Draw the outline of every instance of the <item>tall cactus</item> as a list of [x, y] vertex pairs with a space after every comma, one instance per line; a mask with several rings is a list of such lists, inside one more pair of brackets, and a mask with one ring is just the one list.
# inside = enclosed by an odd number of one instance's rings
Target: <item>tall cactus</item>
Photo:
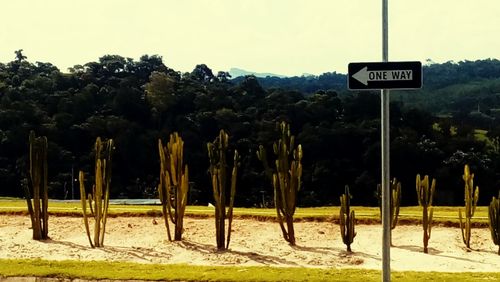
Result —
[[29, 135], [29, 159], [28, 186], [23, 186], [28, 209], [30, 215], [34, 240], [43, 240], [48, 239], [48, 195], [47, 176], [48, 172], [47, 155], [48, 142], [46, 136], [36, 137], [34, 131], [31, 131]]
[[431, 236], [431, 232], [433, 215], [433, 209], [432, 205], [434, 193], [435, 192], [436, 180], [434, 179], [429, 187], [429, 179], [426, 174], [422, 180], [419, 174], [417, 174], [416, 179], [416, 188], [418, 199], [419, 205], [423, 207], [423, 220], [422, 218], [424, 234], [423, 240], [424, 248], [424, 253], [428, 253], [428, 242]]
[[171, 242], [172, 238], [170, 231], [169, 220], [175, 225], [174, 240], [178, 241], [182, 240], [183, 224], [183, 220], [187, 202], [188, 189], [189, 183], [188, 168], [187, 164], [183, 166], [183, 148], [184, 142], [176, 131], [170, 137], [169, 141], [165, 147], [162, 144], [161, 139], [158, 140], [158, 144], [160, 159], [160, 182], [158, 186], [159, 197], [162, 204], [163, 216], [167, 230], [168, 238]]
[[341, 235], [342, 239], [344, 243], [347, 247], [347, 252], [352, 252], [351, 247], [351, 243], [352, 245], [355, 235], [356, 237], [355, 226], [356, 223], [355, 218], [355, 212], [350, 210], [350, 201], [351, 197], [349, 190], [349, 188], [346, 184], [345, 188], [345, 192], [340, 198], [340, 204], [341, 202], [340, 211], [340, 215], [339, 219]]
[[465, 205], [465, 222], [463, 222], [462, 210], [459, 208], [459, 216], [462, 238], [465, 245], [470, 251], [471, 227], [472, 227], [471, 220], [474, 214], [477, 205], [479, 194], [479, 189], [478, 185], [474, 190], [474, 185], [473, 181], [474, 177], [474, 173], [470, 173], [469, 165], [465, 165], [464, 170], [463, 179], [465, 183], [465, 199], [464, 197]]
[[292, 246], [296, 244], [293, 222], [293, 218], [296, 207], [297, 194], [301, 187], [302, 167], [301, 161], [303, 155], [300, 143], [295, 149], [295, 137], [290, 132], [290, 126], [285, 122], [281, 122], [279, 125], [281, 136], [279, 140], [273, 144], [273, 149], [277, 158], [275, 162], [275, 168], [274, 172], [268, 165], [266, 152], [263, 146], [259, 146], [259, 151], [257, 152], [258, 158], [262, 161], [267, 174], [272, 177], [272, 181], [274, 189], [274, 201], [277, 213], [277, 217], [285, 240]]
[[[95, 143], [95, 183], [92, 187], [92, 193], [86, 194], [85, 187], [85, 179], [83, 171], [79, 171], [80, 192], [83, 216], [86, 231], [91, 247], [103, 247], [104, 238], [109, 204], [109, 197], [111, 177], [112, 153], [114, 149], [113, 140], [111, 139], [104, 143], [101, 140], [99, 136]], [[94, 239], [91, 238], [87, 212], [87, 200], [90, 209], [90, 213], [94, 219]]]
[[494, 243], [494, 244], [499, 246], [498, 253], [499, 256], [500, 254], [500, 190], [498, 198], [493, 197], [488, 208], [489, 228], [491, 232], [491, 236]]
[[[400, 208], [401, 196], [401, 183], [395, 177], [390, 183], [390, 189], [391, 193], [390, 202], [390, 222], [391, 230], [397, 226]], [[376, 195], [379, 205], [380, 213], [382, 208], [382, 189], [380, 184], [377, 184], [377, 190]]]
[[[233, 166], [231, 174], [228, 174], [228, 166], [226, 158], [229, 142], [229, 136], [224, 130], [220, 130], [219, 136], [215, 140], [213, 143], [207, 143], [208, 154], [210, 163], [209, 171], [210, 173], [215, 203], [215, 218], [216, 232], [217, 250], [224, 250], [228, 248], [230, 241], [231, 229], [233, 214], [233, 207], [236, 190], [236, 184], [239, 161], [238, 151], [234, 150]], [[226, 192], [228, 188], [230, 189], [229, 204], [226, 212]], [[225, 236], [225, 219], [228, 219], [227, 240]], [[228, 186], [229, 178], [230, 176], [230, 186]]]

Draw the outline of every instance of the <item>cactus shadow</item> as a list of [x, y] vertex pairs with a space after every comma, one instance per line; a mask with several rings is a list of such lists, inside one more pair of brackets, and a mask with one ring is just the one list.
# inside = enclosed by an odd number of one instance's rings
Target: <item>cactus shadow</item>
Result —
[[102, 248], [98, 248], [103, 251], [109, 253], [126, 253], [126, 254], [137, 258], [146, 261], [150, 261], [154, 258], [170, 259], [172, 256], [172, 254], [165, 252], [158, 251], [151, 248], [137, 247], [131, 247], [133, 248], [128, 247], [106, 246], [106, 245]]
[[297, 265], [297, 263], [278, 257], [274, 256], [266, 255], [259, 254], [254, 252], [247, 252], [231, 250], [228, 250], [228, 252], [246, 257], [251, 260], [260, 263], [267, 265], [272, 264], [282, 264], [293, 265]]
[[206, 254], [214, 253], [218, 252], [217, 248], [215, 246], [207, 244], [200, 243], [184, 240], [183, 240], [176, 243], [180, 246], [186, 248], [186, 249], [195, 251]]
[[[414, 252], [423, 253], [424, 248], [420, 246], [412, 245], [393, 245], [392, 248], [398, 248]], [[442, 251], [440, 251], [434, 248], [430, 247], [428, 247], [428, 254], [431, 255], [438, 255], [442, 253]]]
[[248, 259], [265, 265], [276, 264], [280, 264], [297, 265], [297, 263], [275, 256], [265, 255], [254, 252], [250, 252], [240, 251], [230, 249], [226, 250], [218, 250], [214, 245], [210, 245], [206, 244], [189, 241], [183, 241], [178, 243], [187, 249], [200, 252], [206, 254], [211, 254], [215, 253], [224, 254], [224, 253], [238, 255], [244, 257]]
[[375, 260], [380, 261], [382, 260], [380, 256], [374, 255], [359, 251], [354, 250], [351, 252], [345, 251], [347, 250], [343, 250], [339, 252], [339, 257], [343, 257], [356, 256], [364, 258], [369, 258]]
[[475, 260], [464, 258], [465, 257], [455, 256], [445, 255], [437, 254], [436, 256], [448, 258], [457, 260], [464, 261], [472, 263], [481, 263], [481, 261], [479, 260]]
[[[466, 258], [462, 256], [456, 256], [444, 255], [438, 254], [437, 256], [449, 258], [464, 261], [474, 263], [484, 263], [483, 261], [479, 260], [474, 260]], [[485, 252], [490, 253], [497, 254], [497, 252], [484, 249], [468, 249], [465, 247], [463, 247], [464, 255], [465, 256], [467, 256], [467, 253], [472, 252]]]
[[[434, 248], [428, 248], [428, 254], [431, 255], [453, 259], [474, 263], [481, 262], [478, 260], [474, 260], [466, 258], [462, 256], [455, 256], [442, 254], [444, 253]], [[415, 252], [422, 253], [423, 253], [423, 247], [412, 245], [400, 245], [398, 246], [393, 246], [393, 248], [399, 248]], [[464, 252], [466, 251], [465, 249]]]
[[487, 248], [482, 247], [478, 248], [472, 248], [468, 250], [464, 246], [464, 251], [469, 252], [475, 252], [490, 253], [498, 255], [500, 255], [498, 252], [498, 250], [494, 250]]
[[323, 255], [328, 255], [342, 257], [357, 257], [368, 258], [381, 261], [380, 257], [359, 251], [353, 250], [352, 252], [348, 252], [345, 248], [335, 247], [309, 247], [297, 245], [295, 246], [291, 246], [292, 248], [296, 250], [315, 253]]
[[149, 261], [153, 258], [162, 258], [167, 259], [172, 257], [172, 255], [168, 253], [157, 251], [149, 248], [137, 247], [121, 247], [104, 245], [104, 247], [93, 248], [89, 245], [82, 245], [71, 242], [65, 241], [55, 240], [50, 239], [42, 241], [49, 244], [56, 244], [65, 246], [81, 251], [85, 251], [94, 250], [97, 252], [103, 252], [112, 254], [117, 253], [123, 254], [124, 253], [128, 255], [145, 261]]
[[51, 239], [47, 239], [47, 240], [40, 241], [49, 244], [56, 244], [65, 246], [80, 250], [87, 250], [92, 249], [90, 245], [82, 245], [71, 242], [65, 241], [55, 240]]
[[343, 251], [343, 250], [339, 248], [325, 247], [309, 247], [305, 246], [295, 245], [296, 246], [291, 246], [291, 248], [300, 251], [309, 252], [321, 254], [330, 254], [334, 255]]

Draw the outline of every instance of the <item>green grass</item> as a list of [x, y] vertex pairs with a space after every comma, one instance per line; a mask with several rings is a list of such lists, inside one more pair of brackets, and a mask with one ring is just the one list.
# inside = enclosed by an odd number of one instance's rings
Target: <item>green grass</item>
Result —
[[474, 138], [478, 141], [480, 141], [484, 142], [489, 150], [493, 150], [494, 151], [498, 149], [498, 145], [495, 140], [495, 139], [490, 138], [487, 136], [488, 132], [487, 130], [477, 129], [475, 129], [474, 132]]
[[[161, 216], [161, 206], [156, 205], [110, 205], [109, 210], [110, 216]], [[339, 207], [325, 207], [299, 208], [296, 209], [295, 218], [298, 221], [302, 220], [309, 221], [328, 221], [338, 219]], [[262, 220], [274, 220], [276, 217], [276, 212], [274, 208], [234, 208], [234, 216], [237, 218], [252, 218]], [[458, 225], [458, 207], [436, 206], [434, 212], [434, 223], [443, 225], [454, 226]], [[49, 201], [49, 214], [60, 216], [81, 216], [81, 207], [79, 202], [66, 203]], [[27, 214], [26, 202], [22, 199], [6, 199], [0, 199], [0, 214]], [[378, 207], [367, 207], [355, 206], [354, 209], [359, 223], [379, 223], [379, 211]], [[400, 214], [400, 220], [401, 224], [418, 224], [422, 217], [422, 211], [420, 207], [416, 206], [401, 207]], [[186, 210], [186, 216], [197, 217], [209, 217], [213, 216], [214, 211], [213, 207], [201, 206], [188, 206]], [[481, 206], [476, 209], [474, 221], [477, 225], [486, 226], [488, 221], [487, 206]]]
[[[57, 261], [20, 259], [14, 260], [6, 259], [0, 261], [0, 277], [20, 277], [25, 276], [91, 279], [125, 279], [181, 281], [307, 281], [380, 281], [381, 277], [380, 271], [374, 270], [352, 269], [293, 268], [269, 267], [216, 266], [170, 265], [148, 264], [139, 264], [119, 262], [93, 261], [88, 262], [78, 261]], [[455, 273], [427, 272], [392, 272], [392, 281], [500, 281], [500, 273], [473, 273], [469, 272]]]
[[488, 131], [486, 130], [479, 129], [475, 129], [474, 132], [474, 136], [476, 140], [481, 141], [488, 142], [490, 141], [488, 137], [487, 136]]

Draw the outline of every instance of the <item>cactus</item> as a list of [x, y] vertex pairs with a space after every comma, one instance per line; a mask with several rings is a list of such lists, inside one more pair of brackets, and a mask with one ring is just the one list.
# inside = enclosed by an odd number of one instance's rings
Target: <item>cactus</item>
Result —
[[170, 242], [172, 239], [169, 224], [169, 219], [175, 225], [174, 240], [178, 241], [182, 240], [183, 224], [183, 220], [187, 202], [188, 187], [189, 181], [187, 164], [183, 167], [183, 148], [184, 142], [177, 132], [172, 133], [174, 134], [170, 134], [170, 139], [165, 148], [162, 144], [161, 139], [158, 140], [158, 144], [160, 159], [160, 182], [158, 186], [159, 197], [162, 204], [163, 215], [168, 236]]
[[489, 227], [494, 244], [499, 246], [498, 253], [499, 256], [500, 254], [500, 190], [498, 198], [493, 197], [491, 201], [488, 209]]
[[355, 235], [356, 237], [355, 226], [356, 223], [355, 218], [355, 212], [350, 210], [350, 201], [351, 197], [349, 190], [349, 188], [346, 184], [345, 189], [345, 193], [340, 198], [340, 204], [341, 202], [340, 211], [340, 215], [339, 219], [341, 235], [342, 239], [344, 243], [347, 247], [347, 252], [352, 252], [351, 247], [351, 243], [352, 245]]
[[[212, 186], [215, 203], [215, 218], [216, 232], [217, 250], [224, 250], [228, 248], [231, 237], [231, 229], [233, 214], [233, 207], [236, 189], [236, 184], [239, 161], [238, 151], [234, 150], [233, 167], [230, 177], [227, 172], [228, 166], [226, 160], [226, 155], [228, 150], [229, 140], [229, 136], [224, 130], [220, 130], [219, 136], [215, 140], [213, 143], [207, 143], [208, 154], [210, 162], [209, 172], [210, 172]], [[229, 204], [226, 212], [226, 192], [228, 188], [230, 189]], [[227, 240], [225, 237], [225, 220], [228, 219]], [[227, 185], [230, 178], [230, 186]]]
[[31, 131], [29, 137], [29, 157], [28, 186], [23, 186], [28, 210], [30, 215], [34, 240], [43, 240], [48, 239], [48, 197], [47, 176], [48, 172], [47, 155], [48, 142], [46, 136], [36, 137], [34, 131]]
[[[390, 222], [391, 230], [397, 226], [399, 214], [401, 198], [401, 183], [395, 177], [390, 183], [390, 188], [391, 193], [390, 202]], [[380, 183], [377, 186], [376, 196], [379, 204], [380, 214], [381, 216], [382, 202], [382, 189]]]
[[[95, 144], [95, 183], [92, 188], [92, 193], [86, 195], [85, 188], [85, 179], [83, 171], [79, 171], [80, 192], [83, 216], [86, 231], [91, 247], [103, 247], [104, 238], [109, 204], [109, 194], [111, 177], [112, 152], [114, 149], [113, 144], [113, 140], [111, 139], [104, 143], [102, 143], [100, 137], [98, 137]], [[90, 208], [90, 213], [94, 219], [94, 238], [92, 241], [89, 225], [87, 211], [87, 200]]]
[[258, 158], [262, 161], [266, 172], [271, 177], [274, 189], [274, 201], [277, 213], [277, 217], [281, 228], [284, 239], [292, 246], [296, 244], [293, 222], [293, 218], [296, 207], [296, 202], [297, 194], [301, 186], [302, 166], [301, 162], [303, 154], [301, 144], [294, 148], [295, 137], [290, 132], [290, 127], [285, 121], [279, 124], [281, 136], [279, 140], [273, 144], [274, 152], [277, 158], [275, 162], [275, 168], [274, 172], [268, 165], [266, 152], [263, 146], [259, 146], [259, 150], [257, 153]]
[[417, 174], [416, 179], [416, 188], [418, 199], [419, 205], [423, 207], [423, 223], [424, 235], [423, 239], [424, 249], [424, 253], [428, 253], [428, 242], [431, 236], [431, 232], [433, 215], [433, 209], [432, 205], [434, 193], [435, 192], [436, 180], [434, 179], [429, 187], [429, 179], [427, 175], [422, 179], [421, 179], [419, 174]]
[[466, 246], [468, 250], [470, 250], [471, 228], [472, 227], [471, 220], [474, 214], [477, 205], [479, 193], [479, 189], [478, 185], [474, 190], [473, 180], [475, 175], [470, 173], [469, 165], [465, 165], [464, 170], [463, 179], [465, 183], [465, 199], [464, 197], [465, 205], [465, 222], [463, 222], [462, 210], [459, 208], [459, 216], [461, 232], [463, 241]]

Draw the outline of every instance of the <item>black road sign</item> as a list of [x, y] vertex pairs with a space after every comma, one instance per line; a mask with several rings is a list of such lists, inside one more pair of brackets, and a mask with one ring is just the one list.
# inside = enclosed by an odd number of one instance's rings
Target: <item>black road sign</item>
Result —
[[416, 61], [414, 62], [378, 62], [356, 63], [350, 63], [348, 66], [348, 89], [353, 90], [402, 89], [418, 89], [422, 87], [422, 66], [421, 62]]

